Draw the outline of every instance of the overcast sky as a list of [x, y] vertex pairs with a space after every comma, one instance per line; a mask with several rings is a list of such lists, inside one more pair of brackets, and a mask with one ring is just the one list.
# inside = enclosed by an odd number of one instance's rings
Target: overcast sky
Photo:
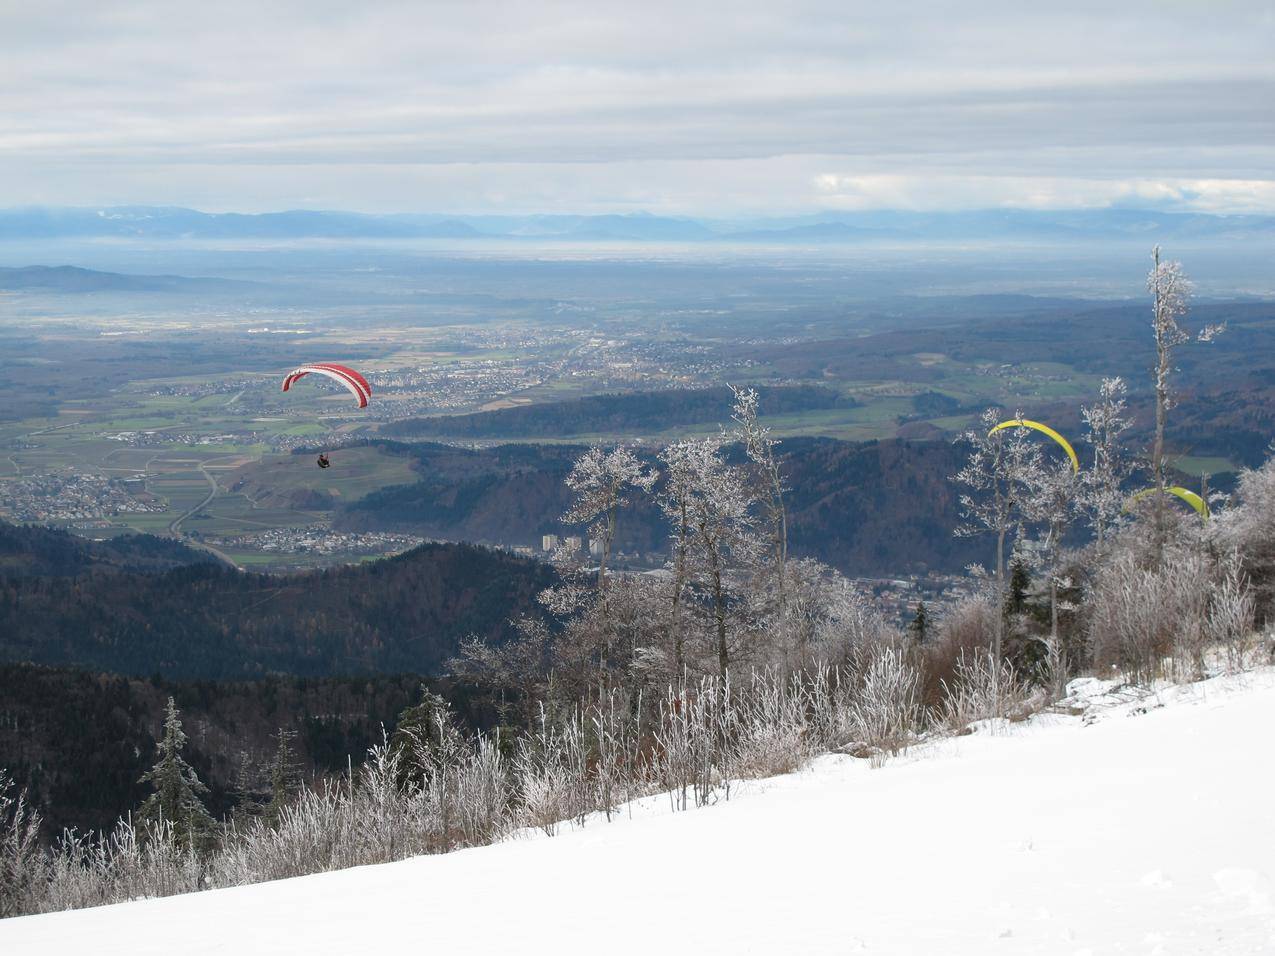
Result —
[[650, 212], [723, 216], [859, 208], [1073, 207], [1135, 204], [1226, 212], [1275, 211], [1275, 3], [1215, 0], [1102, 3], [956, 2], [652, 2], [323, 2], [75, 2], [0, 0], [0, 205], [176, 204], [211, 210], [259, 211], [301, 207], [424, 212]]

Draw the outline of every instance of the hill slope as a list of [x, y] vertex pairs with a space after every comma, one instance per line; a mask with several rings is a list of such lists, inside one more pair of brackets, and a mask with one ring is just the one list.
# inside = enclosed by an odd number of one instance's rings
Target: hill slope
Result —
[[850, 757], [824, 758], [809, 772], [763, 782], [722, 805], [672, 816], [658, 799], [609, 825], [598, 820], [575, 832], [293, 880], [0, 922], [0, 948], [7, 952], [169, 954], [176, 939], [185, 954], [284, 952], [331, 954], [404, 951], [424, 941], [448, 954], [517, 952], [648, 954], [655, 939], [676, 952], [949, 954], [1257, 953], [1275, 946], [1275, 888], [1269, 852], [1275, 828], [1266, 797], [1275, 781], [1265, 753], [1266, 729], [1275, 717], [1275, 677], [1269, 669], [1238, 682], [1225, 679], [1112, 708], [1091, 726], [1077, 718], [1039, 719], [1006, 735], [956, 738], [915, 761], [902, 760], [875, 771]]
[[227, 293], [260, 288], [256, 283], [215, 278], [190, 277], [169, 275], [137, 275], [98, 271], [70, 266], [31, 266], [16, 268], [0, 267], [0, 290], [69, 293], [114, 292]]
[[[957, 515], [956, 489], [946, 478], [960, 469], [961, 451], [947, 442], [888, 441], [857, 443], [815, 438], [791, 438], [779, 445], [788, 484], [790, 542], [793, 554], [815, 557], [851, 575], [895, 574], [916, 570], [958, 571], [973, 561], [986, 559], [986, 542], [953, 536]], [[508, 445], [476, 451], [432, 444], [387, 447], [415, 456], [421, 482], [378, 490], [338, 512], [336, 526], [346, 530], [396, 530], [444, 539], [539, 546], [541, 534], [566, 532], [560, 518], [570, 505], [570, 494], [563, 481], [581, 448], [572, 446]], [[640, 501], [623, 513], [619, 526], [620, 549], [648, 553], [667, 548], [668, 530], [665, 519], [649, 501]]]
[[38, 526], [22, 526], [0, 521], [0, 578], [36, 576], [74, 576], [90, 570], [114, 570], [140, 572], [168, 570], [185, 565], [215, 563], [216, 559], [206, 552], [193, 549], [175, 540], [148, 535], [124, 535], [101, 542], [90, 541], [66, 532]]
[[396, 557], [363, 565], [288, 576], [250, 574], [211, 565], [193, 565], [158, 574], [99, 572], [68, 578], [35, 577], [0, 579], [0, 661], [62, 665], [124, 674], [221, 679], [253, 678], [274, 673], [320, 676], [399, 672], [434, 673], [455, 651], [460, 640], [472, 633], [498, 639], [516, 614], [536, 611], [535, 594], [554, 579], [547, 565], [472, 546], [428, 544]]

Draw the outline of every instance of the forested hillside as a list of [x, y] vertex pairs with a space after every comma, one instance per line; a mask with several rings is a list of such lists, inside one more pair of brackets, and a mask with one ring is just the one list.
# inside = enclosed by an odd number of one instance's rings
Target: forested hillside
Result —
[[49, 576], [74, 576], [90, 570], [153, 571], [166, 570], [190, 564], [211, 563], [217, 561], [209, 553], [190, 548], [172, 539], [146, 535], [124, 535], [97, 543], [63, 531], [32, 525], [22, 526], [0, 521], [0, 577]]
[[534, 595], [554, 579], [546, 565], [473, 546], [428, 544], [397, 557], [362, 565], [282, 577], [245, 573], [220, 566], [195, 565], [155, 574], [120, 571], [94, 571], [74, 578], [28, 577], [0, 580], [0, 660], [73, 666], [119, 673], [226, 679], [252, 678], [278, 672], [305, 675], [350, 675], [395, 672], [434, 673], [466, 635], [477, 634], [499, 641], [511, 616], [536, 609]]
[[[957, 571], [984, 555], [975, 543], [952, 536], [957, 514], [954, 493], [946, 478], [959, 469], [959, 451], [946, 442], [891, 441], [850, 443], [830, 439], [794, 438], [783, 441], [778, 448], [789, 488], [790, 528], [794, 553], [818, 558], [846, 573], [856, 575], [890, 574], [926, 569]], [[582, 450], [579, 446], [507, 445], [476, 451], [431, 444], [407, 446], [417, 459], [421, 482], [378, 491], [338, 512], [336, 523], [341, 529], [410, 531], [429, 537], [538, 546], [542, 534], [581, 530], [561, 522], [572, 498], [563, 480]], [[639, 500], [623, 514], [616, 541], [621, 550], [647, 553], [666, 549], [669, 531], [667, 521], [650, 501]], [[729, 454], [741, 460], [743, 451], [734, 446]]]

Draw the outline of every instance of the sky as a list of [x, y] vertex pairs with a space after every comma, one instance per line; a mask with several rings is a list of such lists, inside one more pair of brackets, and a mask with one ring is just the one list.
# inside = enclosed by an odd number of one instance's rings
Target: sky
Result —
[[1275, 211], [1275, 3], [1216, 0], [1103, 3], [924, 2], [674, 2], [327, 2], [87, 2], [0, 0], [0, 206], [176, 204], [218, 212], [311, 208], [444, 213], [629, 212], [727, 217], [854, 209], [1073, 208], [1118, 205], [1230, 213]]

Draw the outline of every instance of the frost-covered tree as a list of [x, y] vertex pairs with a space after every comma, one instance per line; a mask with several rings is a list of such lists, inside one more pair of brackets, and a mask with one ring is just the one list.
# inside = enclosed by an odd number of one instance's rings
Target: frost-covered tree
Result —
[[514, 637], [498, 644], [489, 644], [477, 637], [471, 637], [462, 642], [456, 657], [448, 663], [448, 672], [463, 681], [483, 688], [495, 695], [494, 705], [502, 721], [520, 717], [525, 722], [530, 722], [547, 696], [557, 643], [551, 630], [545, 621], [537, 617], [523, 616], [512, 622]]
[[1058, 630], [1059, 589], [1071, 583], [1062, 574], [1065, 538], [1072, 525], [1080, 515], [1082, 482], [1068, 461], [1029, 471], [1030, 490], [1023, 510], [1038, 532], [1028, 552], [1047, 577], [1049, 599], [1050, 629], [1046, 645], [1051, 673], [1056, 677], [1066, 667]]
[[664, 625], [667, 646], [672, 647], [674, 675], [683, 675], [686, 667], [686, 653], [685, 600], [692, 573], [691, 556], [694, 527], [695, 500], [698, 492], [694, 444], [688, 441], [674, 442], [661, 451], [660, 460], [664, 467], [666, 480], [658, 498], [661, 509], [670, 523], [671, 556], [668, 563], [671, 576], [668, 607]]
[[608, 451], [594, 445], [575, 462], [565, 482], [575, 495], [573, 504], [562, 520], [569, 522], [587, 524], [590, 538], [601, 546], [598, 556], [597, 589], [605, 613], [608, 566], [615, 540], [619, 509], [628, 503], [628, 494], [633, 489], [649, 491], [657, 479], [657, 473], [645, 467], [629, 447], [619, 446]]
[[453, 759], [462, 746], [462, 735], [451, 707], [445, 698], [422, 685], [420, 702], [405, 709], [399, 714], [396, 729], [389, 742], [389, 753], [396, 767], [405, 773], [420, 775]]
[[[1156, 350], [1156, 363], [1154, 371], [1155, 413], [1155, 431], [1151, 457], [1151, 466], [1156, 492], [1153, 504], [1154, 535], [1152, 540], [1154, 561], [1158, 564], [1162, 561], [1166, 538], [1166, 520], [1165, 435], [1168, 412], [1174, 403], [1170, 377], [1175, 370], [1173, 362], [1174, 351], [1193, 337], [1180, 323], [1188, 311], [1192, 285], [1178, 261], [1161, 261], [1159, 245], [1152, 250], [1153, 268], [1148, 276], [1147, 287], [1153, 298], [1153, 327]], [[1223, 325], [1209, 325], [1200, 330], [1196, 338], [1200, 342], [1209, 342], [1224, 330]]]
[[781, 467], [775, 451], [778, 441], [770, 437], [770, 429], [760, 424], [758, 395], [756, 390], [732, 387], [734, 398], [733, 419], [736, 424], [735, 436], [744, 446], [746, 452], [764, 489], [764, 509], [769, 539], [770, 567], [774, 575], [778, 608], [782, 616], [786, 601], [787, 538], [787, 512], [784, 497], [786, 486]]
[[[955, 533], [960, 536], [991, 534], [996, 537], [995, 591], [997, 608], [1004, 608], [1005, 597], [1006, 545], [1027, 516], [1025, 510], [1041, 469], [1041, 456], [1037, 446], [1029, 441], [1029, 429], [1019, 428], [992, 431], [1002, 418], [999, 410], [991, 407], [982, 415], [980, 427], [966, 431], [958, 440], [969, 448], [965, 466], [951, 478], [969, 490], [959, 496], [961, 519]], [[998, 615], [993, 640], [993, 654], [996, 666], [1001, 666], [1004, 620], [1003, 614]]]
[[893, 642], [899, 636], [873, 603], [848, 579], [835, 570], [813, 559], [797, 559], [789, 562], [787, 609], [784, 614], [770, 620], [764, 632], [757, 635], [757, 640], [768, 645], [767, 663], [783, 668], [790, 669], [844, 662], [857, 656], [864, 650]]
[[[724, 461], [721, 436], [675, 442], [660, 456], [668, 471], [668, 488], [661, 503], [674, 524], [673, 611], [684, 611], [687, 589], [696, 589], [705, 595], [713, 622], [715, 653], [720, 674], [727, 673], [731, 657], [728, 623], [731, 602], [732, 574], [753, 566], [760, 550], [753, 532], [753, 497], [743, 470]], [[679, 615], [672, 625], [675, 639], [683, 620]]]
[[200, 850], [207, 850], [214, 841], [217, 827], [199, 796], [209, 791], [182, 755], [187, 740], [174, 699], [170, 696], [167, 701], [163, 735], [157, 746], [158, 758], [153, 767], [142, 776], [139, 782], [151, 784], [154, 792], [144, 801], [137, 814], [137, 819], [143, 830], [167, 824], [172, 827], [174, 836], [181, 845]]
[[1086, 439], [1093, 453], [1093, 462], [1083, 474], [1083, 508], [1086, 520], [1093, 532], [1100, 551], [1104, 546], [1109, 532], [1121, 524], [1125, 503], [1124, 483], [1133, 472], [1133, 464], [1122, 448], [1122, 438], [1134, 422], [1127, 412], [1127, 385], [1119, 376], [1102, 380], [1097, 403], [1081, 408], [1086, 427]]
[[630, 503], [633, 491], [650, 492], [658, 478], [657, 472], [644, 466], [632, 449], [620, 445], [608, 451], [595, 445], [577, 460], [565, 482], [574, 494], [573, 504], [562, 520], [587, 524], [591, 545], [596, 543], [597, 571], [591, 571], [582, 561], [582, 556], [563, 545], [552, 557], [562, 583], [543, 592], [539, 599], [549, 611], [568, 622], [563, 634], [554, 643], [556, 663], [568, 662], [567, 676], [574, 685], [590, 669], [598, 679], [598, 693], [604, 691], [605, 677], [620, 639], [612, 611], [612, 584], [609, 566], [615, 543], [619, 510]]

